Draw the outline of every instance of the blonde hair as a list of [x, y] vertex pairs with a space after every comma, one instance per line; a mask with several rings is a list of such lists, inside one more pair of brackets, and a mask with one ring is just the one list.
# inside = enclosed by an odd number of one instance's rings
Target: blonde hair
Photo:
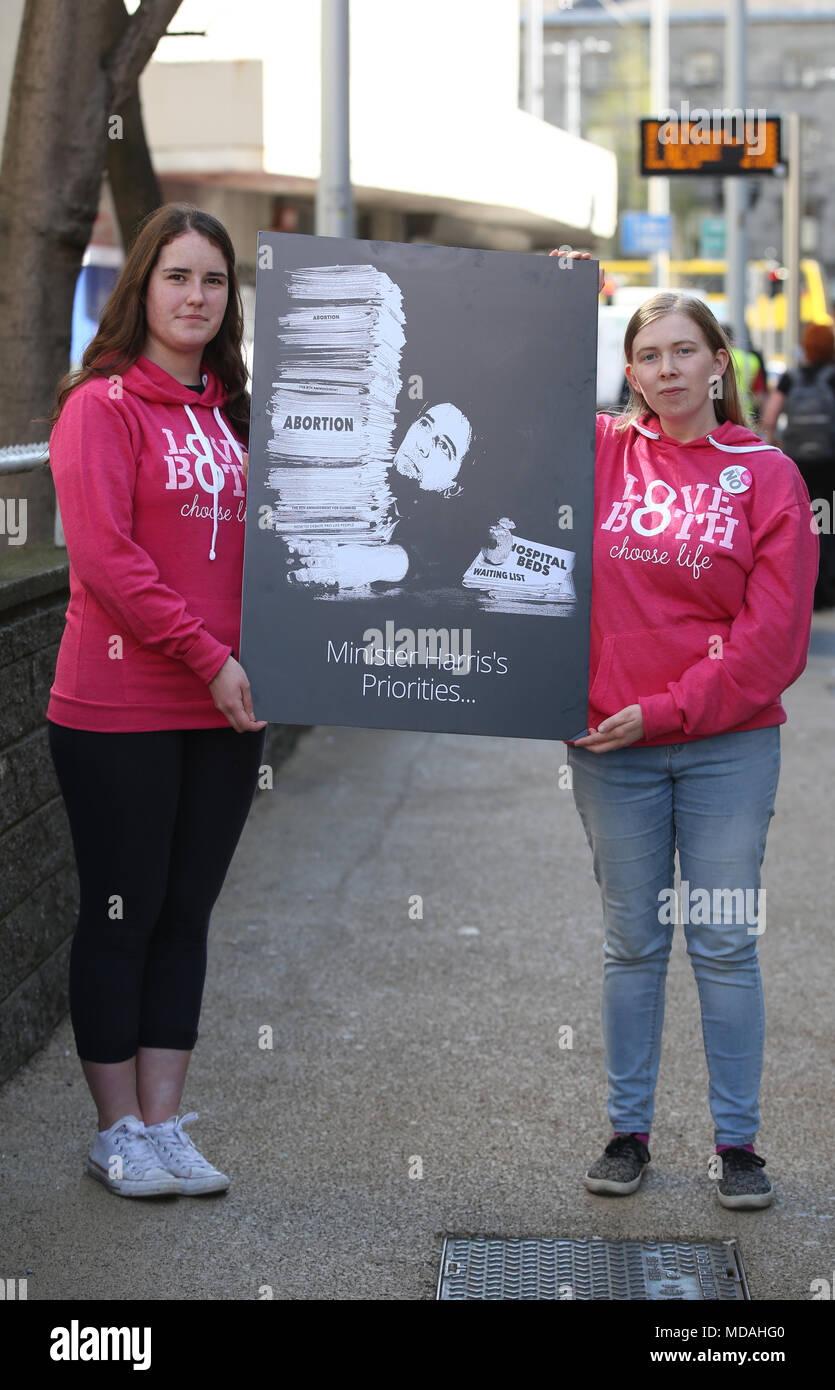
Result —
[[[720, 348], [727, 351], [729, 360], [722, 379], [721, 394], [713, 400], [718, 423], [729, 421], [744, 426], [748, 423], [739, 393], [731, 345], [708, 305], [698, 298], [679, 291], [664, 291], [651, 297], [639, 306], [628, 323], [624, 340], [624, 351], [627, 362], [631, 365], [634, 340], [643, 328], [671, 313], [678, 312], [686, 314], [701, 331], [710, 349], [715, 354]], [[648, 413], [649, 409], [643, 395], [629, 382], [629, 399], [615, 426], [619, 430], [624, 430]]]

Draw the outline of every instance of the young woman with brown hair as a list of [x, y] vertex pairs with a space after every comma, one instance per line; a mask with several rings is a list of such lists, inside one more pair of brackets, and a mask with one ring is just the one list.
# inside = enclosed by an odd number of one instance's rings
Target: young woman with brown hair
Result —
[[70, 1008], [77, 1049], [98, 1113], [98, 1133], [87, 1162], [90, 1173], [122, 1196], [221, 1191], [230, 1181], [198, 1153], [178, 1113], [201, 1008], [209, 919], [251, 805], [263, 752], [265, 722], [254, 719], [249, 683], [238, 662], [249, 402], [242, 348], [243, 319], [231, 240], [218, 220], [188, 204], [163, 206], [143, 222], [80, 369], [59, 384], [49, 453], [70, 560], [70, 601], [47, 713], [51, 752], [69, 816], [80, 881], [80, 911], [70, 958]]

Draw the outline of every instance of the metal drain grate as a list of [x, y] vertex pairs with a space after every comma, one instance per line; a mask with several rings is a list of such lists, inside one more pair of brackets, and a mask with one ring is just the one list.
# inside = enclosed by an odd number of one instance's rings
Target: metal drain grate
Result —
[[436, 1299], [444, 1301], [471, 1300], [705, 1300], [744, 1301], [750, 1298], [740, 1251], [736, 1241], [716, 1243], [611, 1240], [599, 1238], [504, 1240], [499, 1239], [447, 1237], [444, 1244]]

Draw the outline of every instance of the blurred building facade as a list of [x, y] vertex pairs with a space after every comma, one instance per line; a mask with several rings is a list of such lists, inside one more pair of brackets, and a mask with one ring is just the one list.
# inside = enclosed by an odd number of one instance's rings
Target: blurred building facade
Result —
[[[619, 212], [647, 207], [647, 181], [638, 175], [638, 119], [650, 114], [649, 0], [626, 0], [604, 4], [599, 0], [576, 0], [566, 9], [546, 0], [544, 19], [544, 117], [563, 127], [566, 110], [576, 110], [577, 48], [568, 49], [572, 39], [579, 44], [579, 128], [584, 137], [617, 152], [619, 168]], [[824, 0], [747, 0], [747, 94], [744, 107], [779, 115], [797, 111], [801, 118], [802, 200], [801, 252], [821, 261], [831, 286], [835, 286], [835, 161], [826, 143], [835, 129], [835, 5]], [[724, 108], [724, 50], [727, 9], [723, 0], [669, 0], [670, 106], [680, 111], [682, 102], [709, 110]], [[699, 256], [702, 220], [723, 213], [721, 179], [670, 179], [671, 209], [674, 215], [674, 257]], [[750, 201], [746, 218], [749, 256], [760, 259], [771, 246], [782, 256], [782, 180], [768, 177], [746, 178]], [[612, 258], [622, 252], [617, 238], [599, 243], [599, 250]]]
[[[390, 0], [351, 0], [351, 170], [356, 210], [355, 235], [364, 238], [530, 251], [567, 243], [580, 246], [615, 232], [616, 163], [610, 151], [574, 137], [518, 108], [519, 0], [455, 0], [420, 0], [414, 4], [392, 4]], [[282, 0], [239, 0], [234, 6], [211, 0], [184, 0], [170, 28], [200, 33], [163, 38], [141, 81], [143, 109], [153, 160], [167, 198], [185, 198], [213, 212], [228, 225], [248, 279], [253, 268], [257, 229], [312, 232], [320, 140], [320, 4]]]

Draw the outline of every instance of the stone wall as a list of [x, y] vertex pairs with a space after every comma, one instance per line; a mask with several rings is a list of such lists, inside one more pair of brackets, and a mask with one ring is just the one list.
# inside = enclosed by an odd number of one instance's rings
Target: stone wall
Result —
[[77, 911], [77, 886], [69, 831], [48, 748], [45, 713], [68, 598], [66, 554], [46, 543], [5, 550], [0, 561], [0, 742], [0, 970], [0, 1081], [10, 1075], [48, 1036], [67, 1009], [66, 986], [69, 939]]

